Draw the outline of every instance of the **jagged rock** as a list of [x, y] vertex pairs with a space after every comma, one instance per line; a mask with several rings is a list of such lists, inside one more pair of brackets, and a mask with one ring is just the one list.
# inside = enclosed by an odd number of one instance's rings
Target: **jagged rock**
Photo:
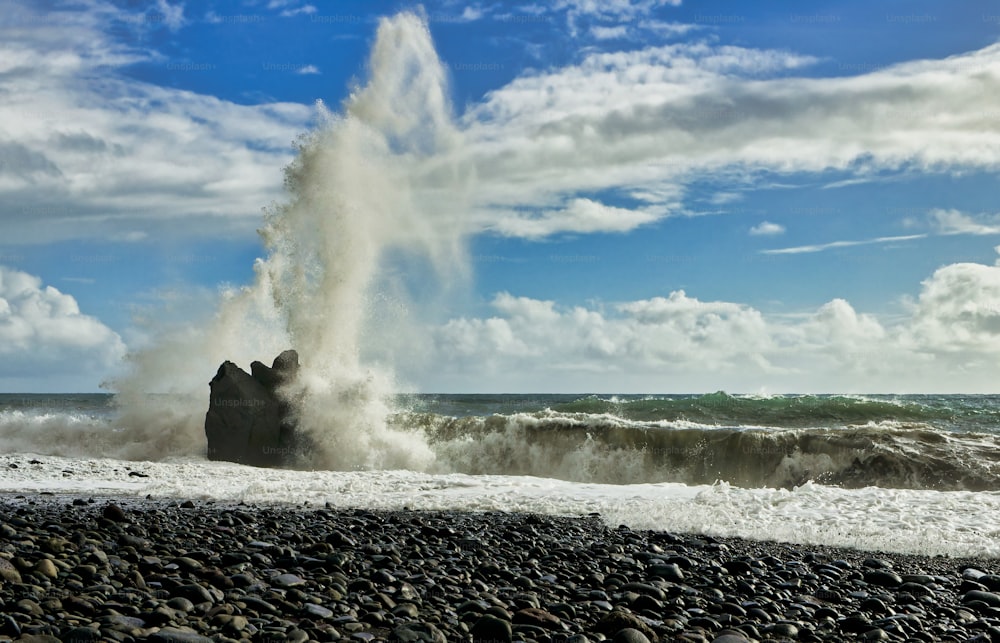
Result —
[[208, 458], [264, 467], [284, 466], [295, 463], [305, 447], [303, 438], [296, 435], [294, 420], [290, 404], [277, 393], [280, 387], [295, 380], [299, 369], [298, 354], [292, 349], [279, 354], [270, 368], [257, 360], [251, 364], [251, 375], [229, 361], [224, 362], [210, 383], [211, 395], [209, 409], [206, 415], [205, 430], [208, 443]]

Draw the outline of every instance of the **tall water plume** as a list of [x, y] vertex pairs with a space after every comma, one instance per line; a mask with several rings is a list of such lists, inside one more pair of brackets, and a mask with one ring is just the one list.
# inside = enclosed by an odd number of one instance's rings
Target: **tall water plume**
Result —
[[[268, 207], [260, 233], [268, 255], [255, 263], [255, 283], [226, 297], [209, 323], [162, 336], [157, 343], [133, 356], [130, 376], [116, 383], [124, 433], [112, 449], [117, 456], [132, 457], [197, 454], [204, 450], [203, 418], [207, 402], [207, 380], [221, 361], [229, 358], [246, 368], [252, 359], [265, 359], [290, 346], [299, 351], [303, 365], [297, 389], [286, 393], [295, 400], [299, 424], [319, 446], [308, 465], [326, 468], [428, 468], [434, 456], [421, 435], [385, 426], [394, 383], [391, 369], [364, 363], [363, 348], [381, 342], [371, 331], [396, 332], [392, 324], [368, 325], [383, 298], [374, 295], [387, 259], [402, 260], [422, 278], [463, 275], [462, 206], [471, 179], [456, 160], [463, 138], [454, 124], [448, 96], [447, 73], [437, 55], [424, 19], [415, 13], [403, 13], [380, 22], [368, 65], [368, 83], [355, 89], [337, 114], [318, 104], [320, 125], [298, 142], [298, 156], [285, 172], [288, 201]], [[155, 401], [148, 392], [165, 390], [175, 395]]]

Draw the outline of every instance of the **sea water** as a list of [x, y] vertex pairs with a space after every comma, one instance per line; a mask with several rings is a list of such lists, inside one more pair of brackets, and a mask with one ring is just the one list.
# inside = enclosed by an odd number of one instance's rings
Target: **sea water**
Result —
[[139, 452], [129, 448], [126, 429], [120, 426], [112, 395], [4, 395], [0, 402], [0, 490], [216, 500], [255, 503], [271, 502], [385, 509], [505, 510], [564, 515], [600, 513], [609, 524], [631, 527], [935, 555], [1000, 556], [1000, 470], [997, 463], [1000, 396], [743, 396], [719, 393], [708, 395], [396, 395], [388, 422], [399, 432], [418, 434], [434, 455], [423, 469], [276, 470], [209, 461], [203, 455]]

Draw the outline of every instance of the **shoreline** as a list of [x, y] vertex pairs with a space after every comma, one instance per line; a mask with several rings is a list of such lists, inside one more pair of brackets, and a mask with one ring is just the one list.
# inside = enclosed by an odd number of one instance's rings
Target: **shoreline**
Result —
[[0, 493], [0, 558], [0, 595], [10, 616], [0, 618], [0, 638], [30, 634], [82, 640], [91, 637], [171, 641], [246, 640], [578, 641], [711, 640], [726, 633], [748, 640], [841, 640], [862, 637], [926, 640], [1000, 635], [1000, 560], [920, 556], [611, 527], [594, 515], [574, 517], [518, 513], [414, 510], [380, 511], [328, 507], [69, 494]]

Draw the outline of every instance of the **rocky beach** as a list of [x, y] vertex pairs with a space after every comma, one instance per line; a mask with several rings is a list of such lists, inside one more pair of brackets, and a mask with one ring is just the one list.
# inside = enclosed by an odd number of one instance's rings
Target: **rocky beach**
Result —
[[849, 640], [1000, 641], [1000, 578], [997, 561], [899, 555], [663, 532], [637, 531], [605, 524], [599, 516], [562, 517], [493, 512], [374, 511], [302, 505], [246, 505], [216, 502], [48, 495], [7, 495], [0, 502], [0, 639], [35, 641], [537, 641], [717, 641], [832, 641]]

